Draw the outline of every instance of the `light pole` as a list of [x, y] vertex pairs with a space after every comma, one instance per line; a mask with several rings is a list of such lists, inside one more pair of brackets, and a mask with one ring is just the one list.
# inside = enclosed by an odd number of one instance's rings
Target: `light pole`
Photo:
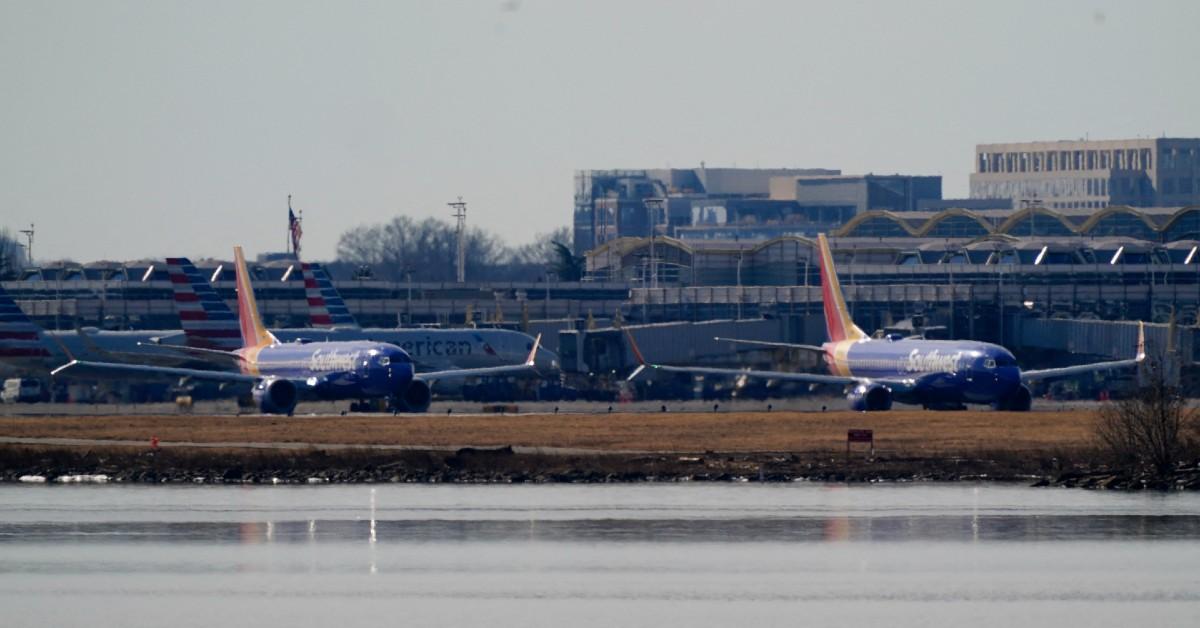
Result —
[[650, 288], [656, 289], [658, 284], [657, 279], [657, 259], [655, 249], [655, 244], [658, 221], [658, 212], [663, 207], [664, 199], [656, 197], [650, 197], [643, 200], [645, 206], [647, 210], [650, 236], [650, 260], [649, 265], [651, 276]]

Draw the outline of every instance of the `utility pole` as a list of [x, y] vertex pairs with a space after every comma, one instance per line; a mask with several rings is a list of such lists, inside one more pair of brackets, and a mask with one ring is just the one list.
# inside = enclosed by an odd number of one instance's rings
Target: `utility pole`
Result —
[[457, 241], [456, 270], [457, 283], [465, 283], [465, 261], [466, 249], [465, 237], [466, 215], [466, 203], [462, 201], [461, 195], [456, 202], [447, 203], [453, 210], [453, 215], [456, 219], [456, 237]]
[[658, 287], [658, 274], [657, 259], [655, 251], [655, 244], [658, 221], [658, 214], [662, 207], [665, 199], [652, 197], [644, 199], [644, 204], [647, 210], [650, 229], [650, 263], [649, 263], [651, 278], [650, 287], [653, 289]]
[[27, 238], [27, 243], [26, 248], [28, 265], [33, 266], [33, 258], [32, 249], [34, 237], [34, 223], [31, 223], [29, 230], [20, 230], [20, 233], [24, 234]]

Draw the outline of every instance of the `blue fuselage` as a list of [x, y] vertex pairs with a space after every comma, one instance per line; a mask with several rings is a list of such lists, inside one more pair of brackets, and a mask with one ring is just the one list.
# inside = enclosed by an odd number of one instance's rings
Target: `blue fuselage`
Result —
[[998, 345], [977, 342], [910, 339], [872, 339], [857, 341], [847, 341], [825, 344], [827, 362], [834, 373], [872, 379], [907, 382], [912, 385], [895, 389], [896, 400], [907, 403], [992, 403], [1011, 395], [1021, 384], [1021, 374], [1015, 358], [1008, 350]]
[[242, 351], [248, 362], [246, 372], [264, 377], [278, 377], [305, 381], [307, 385], [304, 390], [320, 399], [358, 399], [383, 397], [402, 393], [412, 382], [415, 374], [411, 357], [402, 349], [394, 345], [369, 341], [351, 342], [286, 343]]

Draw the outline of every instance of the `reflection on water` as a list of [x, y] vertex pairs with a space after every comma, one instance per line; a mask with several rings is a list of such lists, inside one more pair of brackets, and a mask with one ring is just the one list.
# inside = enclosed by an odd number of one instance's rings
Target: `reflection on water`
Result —
[[350, 542], [386, 543], [463, 542], [496, 543], [511, 541], [552, 542], [698, 543], [960, 541], [1021, 541], [1026, 542], [1104, 540], [1200, 539], [1200, 516], [1082, 515], [1029, 517], [1017, 515], [930, 515], [897, 517], [879, 516], [864, 517], [734, 518], [714, 520], [680, 519], [610, 519], [534, 520], [316, 520], [244, 522], [115, 522], [0, 524], [0, 544], [78, 541], [89, 543], [273, 543]]
[[944, 623], [977, 626], [1186, 624], [1200, 612], [1200, 498], [1193, 495], [1119, 494], [997, 486], [928, 485], [851, 487], [797, 484], [784, 486], [700, 485], [577, 486], [97, 487], [0, 487], [0, 602], [6, 626], [125, 626], [165, 617], [172, 626], [251, 625], [258, 627], [322, 625], [453, 625], [485, 621], [490, 625], [576, 626], [718, 624], [922, 625]]

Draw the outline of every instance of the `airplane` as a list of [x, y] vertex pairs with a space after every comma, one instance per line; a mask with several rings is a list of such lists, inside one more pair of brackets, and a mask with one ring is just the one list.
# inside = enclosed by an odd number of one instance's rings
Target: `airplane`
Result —
[[110, 331], [88, 327], [66, 331], [47, 331], [36, 324], [20, 308], [8, 293], [0, 285], [0, 372], [34, 376], [47, 376], [52, 369], [73, 357], [101, 361], [144, 363], [148, 362], [168, 366], [201, 365], [200, 361], [185, 355], [147, 350], [148, 345], [182, 344], [186, 336], [177, 330]]
[[650, 364], [644, 359], [631, 334], [627, 333], [638, 367], [626, 378], [631, 381], [646, 371], [749, 377], [845, 386], [849, 388], [847, 399], [851, 409], [859, 411], [886, 411], [895, 402], [918, 405], [931, 409], [960, 409], [967, 404], [988, 404], [999, 410], [1030, 411], [1032, 403], [1029, 382], [1099, 371], [1133, 367], [1145, 360], [1144, 327], [1139, 321], [1135, 358], [1040, 370], [1022, 370], [1011, 352], [999, 345], [984, 342], [906, 338], [895, 335], [879, 339], [869, 337], [851, 319], [841, 290], [826, 235], [818, 234], [818, 249], [824, 312], [829, 341], [819, 346], [811, 345], [717, 338], [745, 344], [814, 351], [822, 353], [831, 373], [825, 374]]
[[280, 342], [262, 323], [241, 246], [234, 248], [241, 347], [233, 351], [195, 347], [171, 347], [181, 352], [224, 360], [232, 370], [206, 370], [137, 364], [73, 360], [51, 372], [51, 376], [85, 379], [110, 378], [182, 378], [250, 387], [257, 409], [266, 414], [292, 414], [300, 399], [345, 400], [388, 399], [394, 411], [424, 412], [431, 402], [430, 381], [478, 376], [535, 372], [534, 360], [541, 336], [535, 339], [533, 348], [524, 363], [471, 369], [454, 369], [417, 373], [411, 358], [402, 348], [392, 344], [372, 341]]
[[[320, 339], [330, 341], [369, 340], [394, 344], [405, 350], [421, 370], [435, 370], [500, 366], [522, 360], [533, 348], [534, 338], [521, 332], [502, 329], [415, 329], [361, 328], [352, 315], [320, 264], [303, 262], [299, 266], [303, 277], [312, 328], [278, 329], [271, 332], [282, 342]], [[165, 260], [187, 345], [204, 348], [235, 349], [241, 344], [238, 318], [190, 260], [180, 257]], [[558, 355], [539, 345], [535, 355], [538, 372], [544, 376], [559, 370]]]

